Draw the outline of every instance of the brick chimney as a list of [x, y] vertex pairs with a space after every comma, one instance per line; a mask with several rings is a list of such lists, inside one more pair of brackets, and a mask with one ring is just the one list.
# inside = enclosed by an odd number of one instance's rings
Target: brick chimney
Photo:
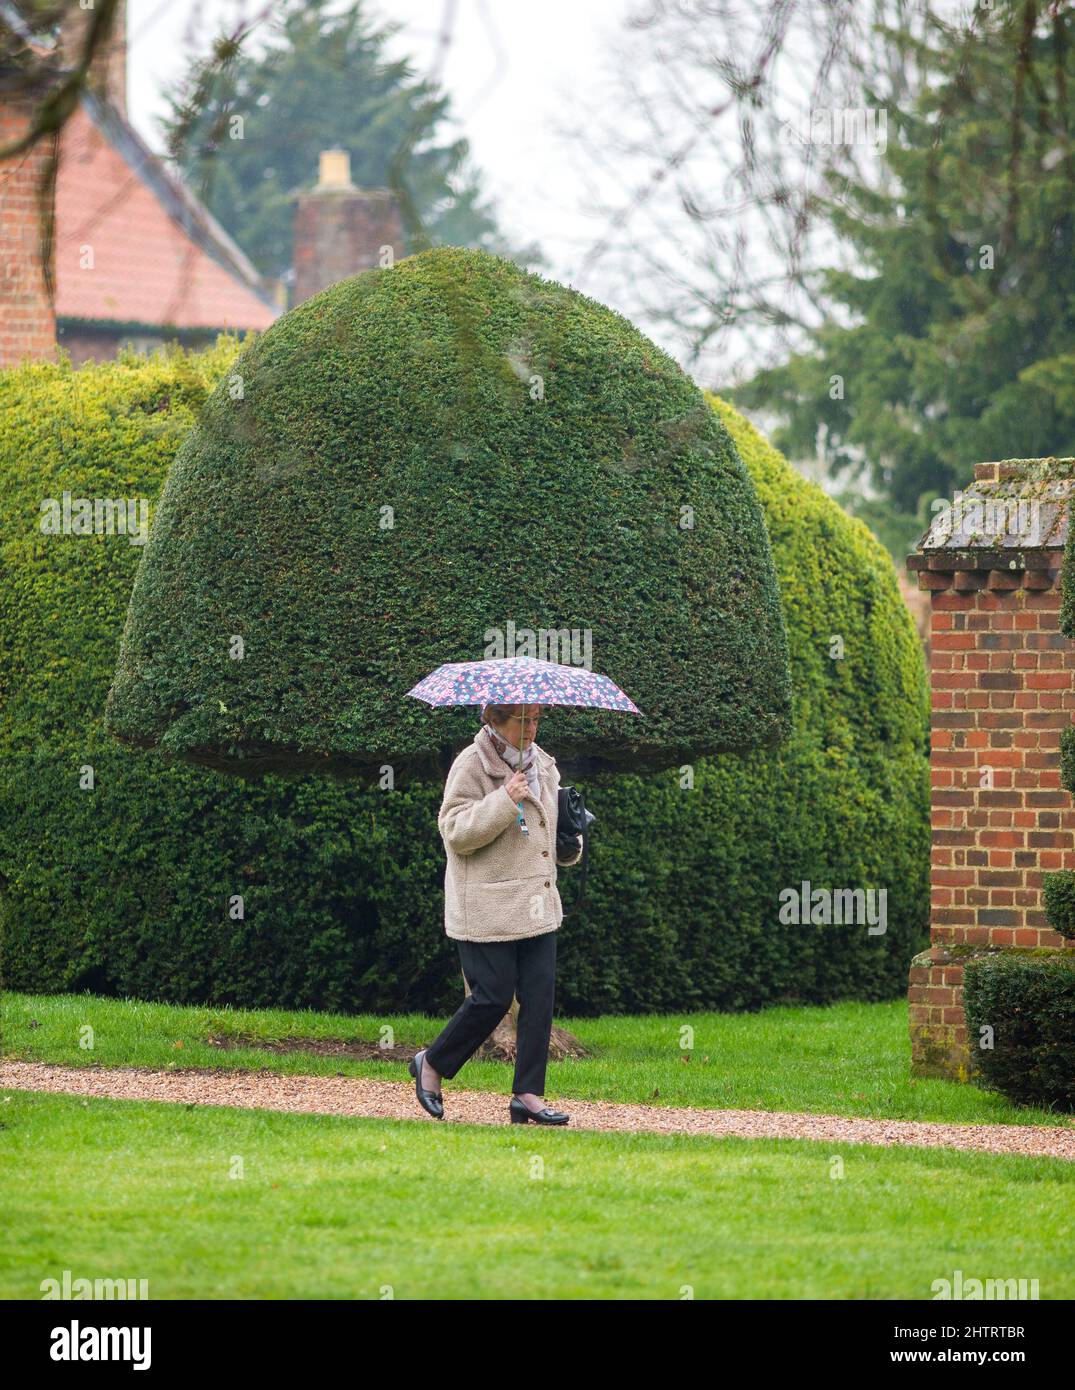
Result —
[[[0, 368], [12, 366], [26, 359], [55, 358], [56, 330], [54, 309], [48, 297], [42, 252], [41, 196], [47, 166], [56, 149], [56, 136], [38, 138], [32, 147], [0, 166]], [[23, 37], [35, 63], [41, 67], [40, 79], [25, 86], [11, 86], [0, 92], [0, 146], [6, 147], [29, 133], [36, 110], [65, 71], [75, 65], [86, 40], [87, 30], [98, 11], [70, 0], [54, 48], [47, 37], [28, 29]], [[99, 46], [89, 73], [89, 82], [126, 116], [126, 0], [117, 0], [110, 41]], [[50, 216], [54, 206], [49, 189], [45, 195]], [[55, 275], [54, 240], [51, 267]]]
[[[99, 45], [88, 74], [89, 85], [108, 100], [123, 116], [127, 117], [127, 29], [126, 0], [117, 0], [110, 40]], [[60, 62], [64, 68], [74, 67], [86, 43], [88, 29], [98, 11], [93, 8], [82, 8], [77, 0], [68, 0], [69, 9], [62, 22], [59, 43]]]
[[1075, 866], [1075, 805], [1060, 783], [1060, 734], [1075, 718], [1075, 645], [1059, 631], [1060, 573], [1075, 488], [1075, 459], [1050, 458], [977, 464], [973, 486], [945, 505], [906, 563], [930, 598], [932, 842], [930, 948], [911, 963], [909, 995], [913, 1073], [967, 1079], [975, 1067], [962, 1008], [963, 965], [976, 954], [1010, 950], [1071, 949], [1073, 945], [1048, 925], [1040, 896], [1044, 873]]
[[[403, 232], [397, 204], [390, 190], [360, 190], [350, 180], [350, 155], [343, 149], [330, 149], [320, 153], [319, 181], [312, 190], [297, 195], [293, 227], [294, 289], [293, 304], [299, 304], [333, 283], [382, 264], [390, 265], [405, 254]], [[391, 259], [381, 253], [384, 247], [391, 247]]]
[[[25, 359], [55, 358], [56, 338], [55, 314], [48, 295], [41, 253], [42, 234], [40, 194], [48, 163], [56, 147], [56, 137], [39, 138], [30, 148], [0, 165], [0, 368], [12, 367]], [[25, 92], [9, 92], [0, 96], [0, 147], [5, 148], [26, 136], [31, 127], [35, 111], [46, 92], [32, 89]], [[51, 270], [55, 277], [55, 241], [51, 249]]]

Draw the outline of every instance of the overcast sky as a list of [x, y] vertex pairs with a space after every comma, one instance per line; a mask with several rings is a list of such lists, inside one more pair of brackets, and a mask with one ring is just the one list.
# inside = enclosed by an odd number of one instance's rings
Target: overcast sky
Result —
[[[631, 316], [631, 308], [599, 261], [583, 276], [577, 272], [583, 257], [607, 228], [607, 218], [592, 214], [595, 195], [613, 207], [628, 202], [633, 185], [624, 168], [597, 169], [563, 128], [580, 119], [588, 105], [615, 102], [611, 80], [612, 43], [630, 13], [643, 13], [652, 0], [543, 0], [536, 6], [490, 0], [371, 0], [370, 13], [404, 26], [391, 43], [390, 57], [410, 57], [416, 70], [426, 75], [435, 70], [445, 21], [451, 19], [452, 42], [443, 52], [440, 76], [458, 119], [458, 132], [445, 129], [441, 139], [460, 132], [470, 140], [474, 163], [483, 171], [488, 195], [495, 199], [500, 226], [516, 245], [536, 239], [551, 263], [542, 273], [579, 289]], [[128, 0], [129, 106], [132, 121], [154, 149], [163, 150], [156, 123], [164, 108], [162, 88], [185, 72], [190, 52], [207, 53], [215, 33], [267, 8], [257, 0]], [[676, 356], [672, 343], [660, 343]]]

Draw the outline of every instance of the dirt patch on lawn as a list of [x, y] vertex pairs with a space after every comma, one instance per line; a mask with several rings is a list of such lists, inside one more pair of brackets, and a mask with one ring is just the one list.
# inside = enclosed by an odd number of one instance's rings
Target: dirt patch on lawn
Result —
[[[270, 1040], [255, 1035], [241, 1034], [209, 1035], [204, 1040], [207, 1045], [226, 1051], [254, 1048], [281, 1054], [311, 1054], [332, 1058], [344, 1058], [407, 1064], [423, 1044], [401, 1044], [385, 1047], [375, 1042], [351, 1039], [288, 1037]], [[517, 1041], [512, 1029], [502, 1022], [472, 1055], [474, 1060], [515, 1064]], [[550, 1060], [590, 1058], [595, 1054], [562, 1028], [554, 1025], [550, 1034], [548, 1054]]]
[[309, 1053], [329, 1057], [347, 1057], [356, 1059], [407, 1063], [418, 1049], [413, 1044], [384, 1047], [374, 1042], [327, 1038], [288, 1037], [275, 1040], [269, 1040], [251, 1035], [211, 1035], [203, 1039], [207, 1045], [227, 1050], [237, 1050], [251, 1048], [278, 1053]]

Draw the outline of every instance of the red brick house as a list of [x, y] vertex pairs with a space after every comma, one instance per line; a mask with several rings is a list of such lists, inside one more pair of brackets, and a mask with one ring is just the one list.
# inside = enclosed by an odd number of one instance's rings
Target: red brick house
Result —
[[56, 234], [56, 337], [75, 362], [113, 356], [122, 340], [139, 347], [153, 347], [173, 338], [188, 347], [209, 344], [221, 330], [264, 330], [283, 311], [279, 288], [264, 280], [237, 245], [183, 184], [156, 158], [119, 111], [93, 93], [86, 93], [63, 131], [55, 198]]
[[[60, 132], [57, 174], [51, 200], [54, 228], [50, 259], [56, 298], [50, 303], [41, 255], [40, 189], [56, 137], [43, 139], [0, 166], [0, 368], [27, 358], [53, 357], [59, 343], [75, 363], [114, 356], [123, 342], [145, 351], [172, 340], [193, 348], [211, 343], [220, 331], [264, 330], [288, 307], [284, 284], [263, 279], [240, 248], [174, 172], [153, 153], [126, 117], [126, 0], [120, 1], [115, 42], [93, 61], [90, 85]], [[383, 190], [360, 190], [351, 185], [346, 151], [323, 151], [319, 183], [295, 196], [295, 304], [338, 279], [382, 262], [386, 245], [397, 259], [403, 252], [403, 237], [395, 201]], [[70, 72], [92, 12], [75, 3], [52, 43], [19, 27], [25, 49], [50, 69], [34, 89], [23, 87], [18, 70], [0, 71], [0, 144], [7, 147], [27, 132], [41, 99]], [[0, 21], [18, 25], [18, 7], [4, 0]]]
[[[38, 190], [54, 140], [44, 141], [0, 167], [0, 254], [3, 260], [4, 329], [0, 341], [0, 365], [52, 353], [54, 342], [68, 349], [74, 362], [114, 355], [121, 342], [149, 348], [173, 339], [191, 347], [211, 342], [220, 330], [265, 329], [282, 311], [279, 286], [263, 279], [241, 250], [185, 185], [150, 149], [126, 118], [125, 3], [120, 3], [117, 21], [120, 37], [95, 63], [93, 89], [85, 91], [62, 130], [52, 204], [55, 218], [52, 253], [55, 300], [49, 305], [40, 258], [41, 223]], [[31, 114], [49, 84], [27, 93], [10, 83], [0, 84], [0, 137], [5, 145], [28, 129]], [[52, 49], [52, 83], [61, 82], [92, 13], [75, 4]], [[49, 50], [37, 39], [26, 44], [40, 60]]]

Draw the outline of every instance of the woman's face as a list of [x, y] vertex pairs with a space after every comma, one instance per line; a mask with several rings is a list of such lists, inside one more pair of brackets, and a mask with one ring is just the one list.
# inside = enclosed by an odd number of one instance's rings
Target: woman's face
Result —
[[[542, 707], [537, 704], [521, 705], [517, 704], [508, 707], [511, 711], [511, 715], [503, 725], [494, 723], [497, 733], [515, 748], [523, 750], [535, 741]], [[522, 734], [522, 742], [520, 742], [520, 729]]]

